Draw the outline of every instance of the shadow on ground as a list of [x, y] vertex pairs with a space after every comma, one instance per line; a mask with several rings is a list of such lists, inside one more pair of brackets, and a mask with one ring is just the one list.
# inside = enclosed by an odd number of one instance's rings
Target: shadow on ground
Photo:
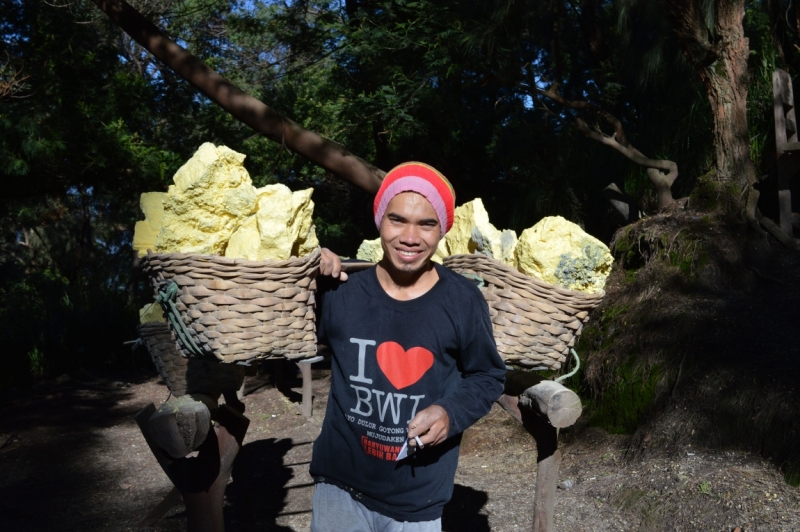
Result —
[[226, 523], [226, 530], [232, 531], [243, 530], [261, 530], [290, 531], [292, 529], [276, 525], [276, 520], [284, 508], [288, 494], [287, 485], [293, 477], [293, 471], [284, 465], [284, 457], [294, 446], [290, 439], [280, 439], [270, 438], [245, 444], [237, 458], [232, 475], [232, 482], [227, 486], [225, 511]]
[[135, 410], [134, 406], [121, 406], [132, 396], [131, 387], [137, 380], [117, 381], [82, 375], [82, 381], [67, 379], [38, 386], [30, 391], [18, 391], [7, 396], [0, 411], [0, 430], [5, 444], [0, 453], [0, 519], [3, 531], [60, 530], [98, 530], [106, 528], [103, 523], [113, 510], [106, 505], [105, 493], [120, 491], [120, 480], [126, 478], [124, 473], [109, 473], [110, 458], [115, 451], [100, 433], [103, 428], [130, 422]]
[[490, 532], [488, 517], [480, 512], [489, 500], [486, 492], [473, 489], [459, 484], [455, 484], [453, 495], [450, 501], [444, 508], [442, 519], [442, 530], [450, 531]]

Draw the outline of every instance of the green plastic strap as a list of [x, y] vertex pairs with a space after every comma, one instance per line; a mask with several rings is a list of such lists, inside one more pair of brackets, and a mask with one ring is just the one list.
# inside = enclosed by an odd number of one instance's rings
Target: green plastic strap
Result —
[[485, 282], [483, 278], [476, 274], [466, 273], [461, 273], [461, 275], [471, 280], [476, 282], [478, 287], [481, 288], [485, 286]]
[[561, 382], [571, 377], [577, 373], [580, 368], [580, 360], [575, 350], [571, 349], [570, 351], [575, 359], [575, 367], [571, 372], [561, 376], [555, 379], [554, 378], [555, 382]]
[[179, 291], [179, 287], [173, 280], [158, 289], [158, 294], [156, 301], [160, 303], [165, 314], [169, 320], [181, 343], [188, 352], [196, 356], [204, 356], [205, 352], [197, 345], [192, 337], [191, 333], [184, 322], [174, 302]]

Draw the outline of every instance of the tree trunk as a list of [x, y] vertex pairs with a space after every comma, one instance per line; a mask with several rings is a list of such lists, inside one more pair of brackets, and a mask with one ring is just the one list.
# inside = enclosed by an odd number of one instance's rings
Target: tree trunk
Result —
[[755, 167], [750, 156], [750, 142], [747, 121], [747, 97], [749, 41], [745, 36], [742, 22], [745, 12], [744, 0], [714, 0], [713, 27], [706, 25], [707, 18], [699, 0], [667, 0], [667, 5], [677, 37], [686, 57], [696, 70], [706, 89], [713, 116], [713, 137], [717, 178], [734, 183], [748, 192], [747, 204], [753, 203], [748, 215], [752, 218], [755, 206], [753, 197], [758, 192], [751, 186], [757, 181]]
[[242, 91], [165, 35], [154, 25], [123, 0], [92, 0], [103, 11], [124, 31], [167, 66], [234, 117], [270, 139], [280, 143], [317, 165], [371, 193], [377, 192], [386, 173], [352, 154], [339, 144], [305, 129], [251, 96]]

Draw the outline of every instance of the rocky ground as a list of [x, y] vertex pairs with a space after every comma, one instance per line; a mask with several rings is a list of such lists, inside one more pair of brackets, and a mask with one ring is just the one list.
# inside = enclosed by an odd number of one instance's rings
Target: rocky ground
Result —
[[[133, 414], [150, 402], [160, 404], [169, 392], [154, 376], [110, 376], [83, 372], [43, 384], [33, 390], [8, 396], [0, 412], [0, 527], [5, 531], [129, 531], [170, 489], [171, 485], [157, 464], [133, 421]], [[667, 456], [654, 453], [633, 460], [623, 458], [628, 438], [581, 426], [561, 434], [563, 459], [556, 505], [556, 531], [646, 530], [731, 531], [737, 526], [747, 531], [800, 531], [800, 489], [789, 486], [773, 465], [751, 454], [688, 446]], [[226, 529], [230, 531], [308, 531], [312, 485], [307, 472], [312, 443], [319, 431], [328, 387], [328, 372], [322, 369], [314, 371], [315, 413], [309, 420], [298, 415], [292, 401], [299, 399], [299, 381], [289, 382], [295, 387], [282, 393], [269, 384], [266, 374], [249, 378], [248, 388], [255, 389], [245, 399], [251, 424], [225, 496]], [[497, 405], [490, 414], [465, 434], [453, 499], [444, 512], [443, 527], [450, 531], [510, 531], [530, 529], [536, 467], [534, 441]], [[177, 531], [185, 529], [185, 510], [179, 504], [147, 531]]]

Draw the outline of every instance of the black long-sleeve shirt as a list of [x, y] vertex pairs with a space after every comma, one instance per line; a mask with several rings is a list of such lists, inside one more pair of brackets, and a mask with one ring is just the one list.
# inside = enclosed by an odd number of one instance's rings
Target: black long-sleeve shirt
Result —
[[[318, 294], [318, 340], [332, 349], [332, 381], [326, 414], [321, 433], [314, 445], [310, 474], [318, 481], [328, 482], [346, 489], [368, 508], [400, 521], [425, 521], [437, 519], [452, 494], [461, 433], [489, 411], [492, 403], [502, 392], [506, 367], [497, 353], [486, 303], [478, 289], [463, 277], [436, 264], [439, 281], [421, 297], [407, 301], [394, 300], [380, 287], [375, 268], [351, 275], [348, 281], [321, 288]], [[450, 419], [450, 432], [446, 441], [436, 446], [423, 448], [409, 458], [396, 462], [396, 457], [406, 439], [407, 425], [416, 413], [433, 404], [443, 407]]]

